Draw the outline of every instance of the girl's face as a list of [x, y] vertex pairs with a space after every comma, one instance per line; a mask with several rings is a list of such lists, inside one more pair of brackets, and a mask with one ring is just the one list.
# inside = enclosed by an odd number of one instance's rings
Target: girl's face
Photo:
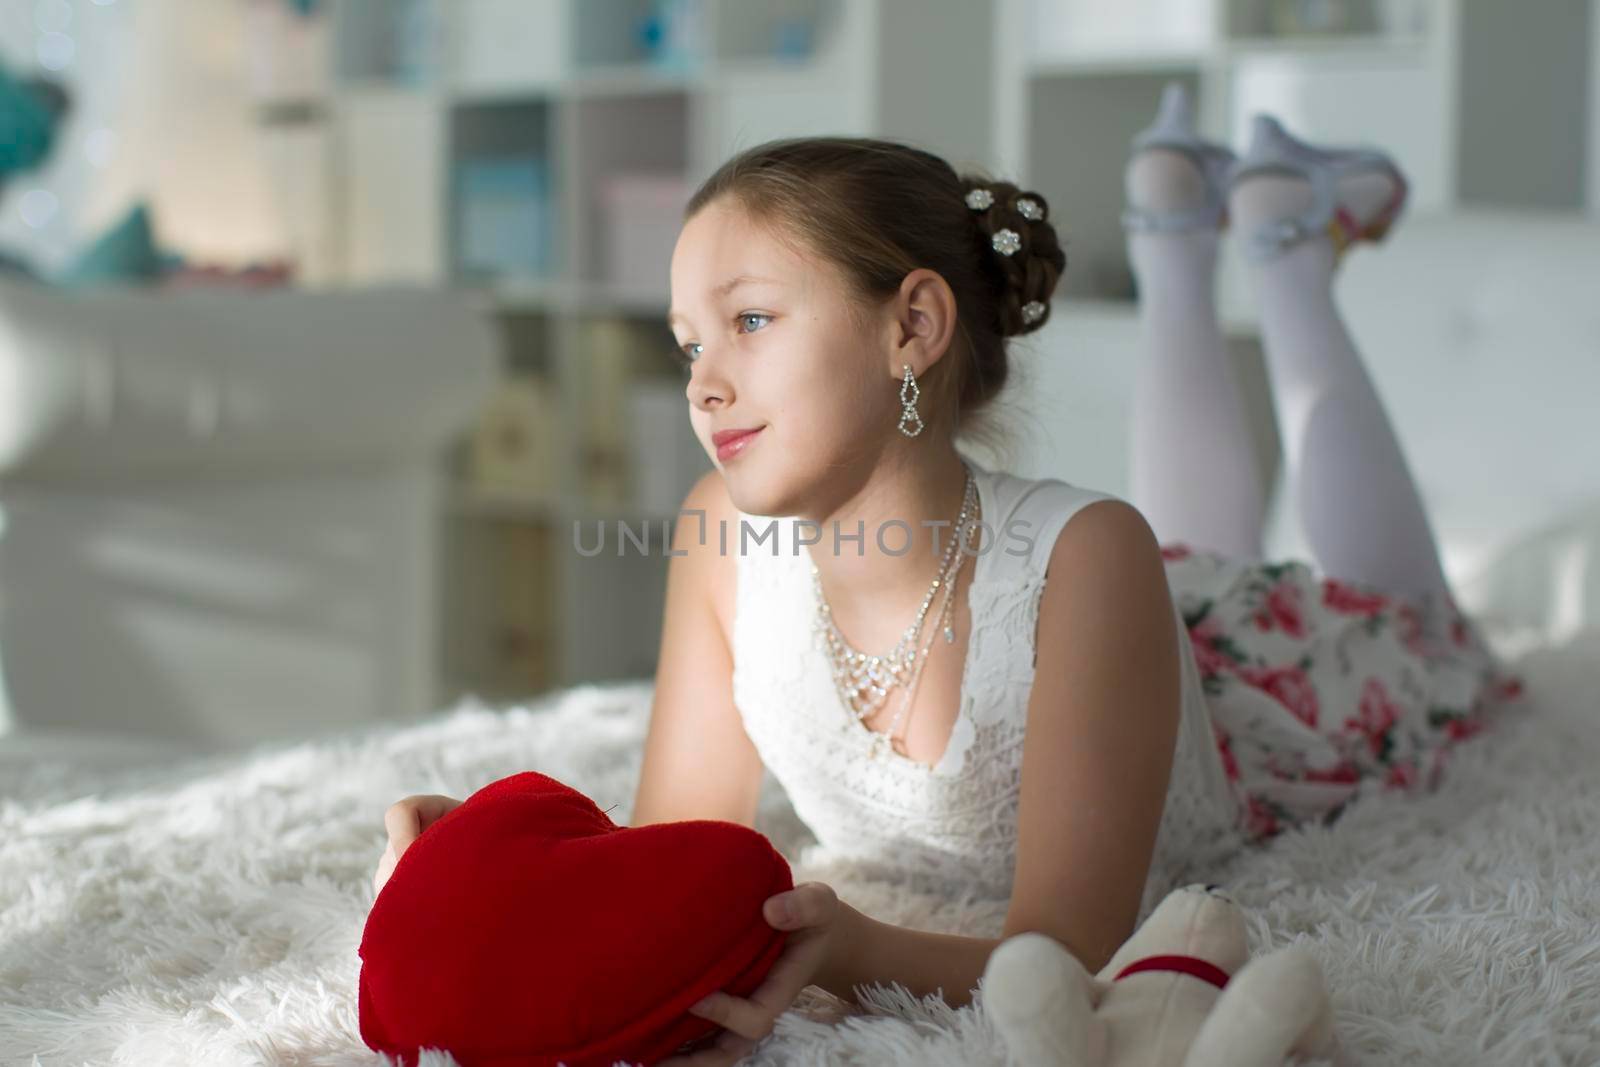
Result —
[[[824, 514], [831, 502], [817, 496], [819, 485], [851, 485], [857, 478], [829, 478], [840, 468], [855, 468], [858, 479], [871, 470], [895, 426], [899, 403], [894, 381], [888, 374], [889, 319], [871, 314], [861, 326], [850, 317], [841, 278], [831, 264], [805, 257], [768, 233], [735, 204], [713, 201], [684, 224], [671, 261], [671, 328], [689, 372], [690, 421], [700, 442], [721, 472], [735, 506], [752, 515]], [[720, 456], [714, 434], [760, 427], [735, 454]]]

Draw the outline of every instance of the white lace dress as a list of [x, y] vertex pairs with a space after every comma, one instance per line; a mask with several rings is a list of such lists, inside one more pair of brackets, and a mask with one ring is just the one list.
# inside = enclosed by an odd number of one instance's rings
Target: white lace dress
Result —
[[[1053, 479], [1029, 480], [987, 469], [968, 457], [978, 488], [984, 542], [994, 546], [968, 559], [975, 570], [967, 592], [972, 622], [957, 717], [946, 752], [932, 769], [889, 749], [870, 759], [872, 734], [843, 704], [834, 686], [825, 652], [815, 641], [810, 548], [798, 545], [796, 519], [739, 514], [755, 535], [775, 524], [777, 536], [739, 551], [739, 530], [729, 529], [729, 543], [738, 560], [733, 646], [733, 694], [746, 730], [763, 761], [827, 856], [848, 858], [936, 891], [970, 892], [1010, 898], [1014, 872], [1024, 732], [1035, 666], [1034, 641], [1045, 566], [1059, 530], [1084, 505], [1113, 496]], [[1183, 663], [1181, 724], [1169, 790], [1139, 920], [1174, 886], [1205, 877], [1208, 867], [1240, 846], [1240, 809], [1221, 762], [1183, 616], [1173, 604]], [[1032, 551], [1024, 557], [1019, 536], [1033, 539]]]

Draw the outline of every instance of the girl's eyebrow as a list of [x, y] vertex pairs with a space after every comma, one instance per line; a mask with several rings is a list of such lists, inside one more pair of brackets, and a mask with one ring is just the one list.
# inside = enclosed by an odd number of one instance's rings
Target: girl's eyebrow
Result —
[[[767, 283], [779, 285], [783, 284], [776, 279], [748, 274], [740, 274], [713, 288], [712, 293], [718, 297], [724, 297], [741, 285], [747, 283]], [[677, 310], [670, 310], [666, 317], [666, 323], [670, 327], [683, 317]]]

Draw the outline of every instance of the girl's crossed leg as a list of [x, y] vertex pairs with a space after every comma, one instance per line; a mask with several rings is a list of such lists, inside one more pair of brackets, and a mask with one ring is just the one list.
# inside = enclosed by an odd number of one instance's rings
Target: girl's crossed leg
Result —
[[[1270, 259], [1254, 259], [1251, 267], [1273, 399], [1284, 443], [1287, 484], [1306, 539], [1324, 574], [1396, 591], [1449, 593], [1433, 532], [1389, 418], [1335, 305], [1331, 285], [1341, 257], [1328, 233], [1310, 233]], [[1131, 497], [1163, 542], [1180, 541], [1240, 558], [1261, 559], [1262, 496], [1241, 395], [1214, 307], [1214, 281], [1219, 229], [1202, 227], [1164, 232], [1130, 229], [1127, 243], [1140, 290], [1141, 362], [1136, 372], [1132, 437]], [[1191, 210], [1205, 197], [1204, 177], [1196, 163], [1178, 151], [1151, 149], [1136, 153], [1125, 174], [1129, 204], [1155, 213]], [[1260, 173], [1243, 176], [1227, 193], [1229, 223], [1240, 240], [1303, 212], [1311, 200], [1310, 185], [1302, 176]], [[1395, 192], [1388, 177], [1368, 173], [1340, 178], [1337, 201], [1356, 220], [1370, 218]]]

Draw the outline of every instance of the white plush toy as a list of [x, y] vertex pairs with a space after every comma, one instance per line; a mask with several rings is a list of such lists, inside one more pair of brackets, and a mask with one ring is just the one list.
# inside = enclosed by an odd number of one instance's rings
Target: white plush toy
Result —
[[1173, 890], [1095, 977], [1060, 942], [1040, 932], [1027, 932], [1005, 939], [992, 953], [984, 973], [984, 1008], [1004, 1038], [1014, 1062], [1029, 1067], [1281, 1067], [1291, 1055], [1340, 1061], [1322, 969], [1309, 951], [1296, 945], [1250, 960], [1243, 916], [1237, 904], [1217, 888], [1194, 884]]

